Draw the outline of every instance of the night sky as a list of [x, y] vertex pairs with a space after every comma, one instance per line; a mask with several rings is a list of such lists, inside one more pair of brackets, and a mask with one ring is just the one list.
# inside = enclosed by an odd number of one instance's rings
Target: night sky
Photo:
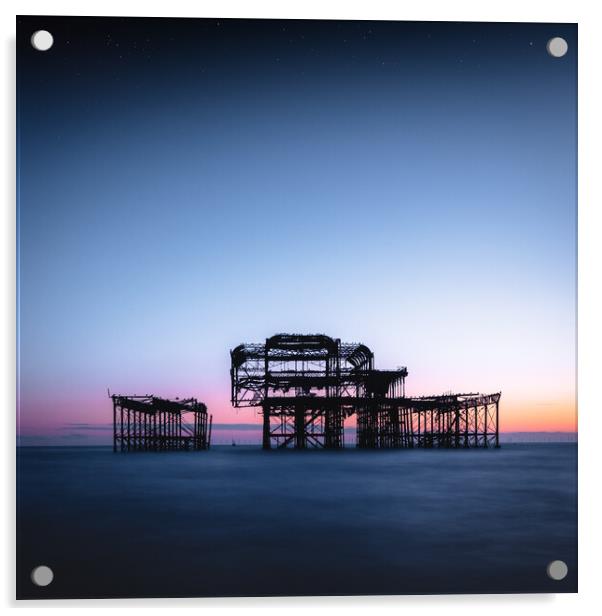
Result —
[[[320, 332], [371, 346], [381, 368], [408, 365], [408, 395], [461, 391], [502, 391], [502, 430], [575, 430], [576, 136], [577, 25], [461, 23], [19, 17], [17, 21], [19, 258], [20, 428], [25, 443], [108, 443], [109, 402], [106, 392], [198, 397], [208, 403], [217, 423], [256, 423], [253, 411], [235, 411], [229, 404], [229, 348], [283, 331]], [[34, 50], [28, 40], [37, 29], [49, 29], [56, 43], [47, 53]], [[564, 58], [550, 58], [544, 46], [553, 35], [566, 38], [570, 50]]]

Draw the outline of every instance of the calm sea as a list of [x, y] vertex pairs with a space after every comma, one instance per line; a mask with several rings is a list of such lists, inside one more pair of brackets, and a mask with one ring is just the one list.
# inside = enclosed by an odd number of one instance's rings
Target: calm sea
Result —
[[[17, 582], [19, 598], [68, 597], [115, 597], [449, 593], [571, 592], [577, 590], [577, 445], [573, 444], [516, 444], [496, 450], [296, 451], [265, 452], [253, 447], [215, 447], [206, 452], [112, 454], [109, 448], [18, 448], [18, 545]], [[39, 588], [30, 583], [29, 572], [40, 563], [52, 567], [55, 577], [50, 587]], [[569, 575], [562, 581], [551, 581], [545, 573], [548, 562], [559, 559], [568, 563]]]

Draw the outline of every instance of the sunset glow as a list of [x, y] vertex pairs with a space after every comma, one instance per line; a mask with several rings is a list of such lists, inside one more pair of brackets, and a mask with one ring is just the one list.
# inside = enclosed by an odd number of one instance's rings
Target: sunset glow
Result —
[[[352, 33], [357, 50], [329, 46], [327, 25], [315, 24], [311, 42], [275, 32], [278, 55], [245, 39], [244, 28], [231, 24], [245, 49], [233, 57], [227, 37], [197, 48], [204, 37], [155, 39], [159, 55], [144, 56], [132, 46], [126, 59], [102, 38], [103, 55], [95, 59], [82, 54], [40, 68], [33, 60], [19, 83], [19, 429], [23, 443], [83, 444], [110, 441], [111, 404], [106, 391], [204, 400], [216, 424], [259, 424], [258, 414], [230, 406], [229, 350], [244, 341], [260, 341], [279, 332], [320, 333], [369, 345], [380, 368], [408, 367], [407, 395], [501, 391], [500, 431], [575, 431], [576, 136], [575, 89], [565, 85], [576, 78], [575, 54], [551, 61], [544, 48], [549, 29], [536, 23], [518, 30], [510, 52], [494, 41], [505, 32], [493, 24], [483, 39], [478, 24], [459, 26], [450, 42], [443, 25], [413, 25], [402, 38], [383, 25], [361, 37]], [[69, 83], [68, 98], [62, 88], [39, 88], [39, 84]], [[65, 53], [59, 36], [51, 53]]]

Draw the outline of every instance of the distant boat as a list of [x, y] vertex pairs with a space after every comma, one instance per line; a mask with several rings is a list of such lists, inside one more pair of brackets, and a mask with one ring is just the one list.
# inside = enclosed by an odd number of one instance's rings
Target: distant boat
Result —
[[236, 444], [234, 440], [232, 440], [232, 445], [233, 447], [237, 445]]

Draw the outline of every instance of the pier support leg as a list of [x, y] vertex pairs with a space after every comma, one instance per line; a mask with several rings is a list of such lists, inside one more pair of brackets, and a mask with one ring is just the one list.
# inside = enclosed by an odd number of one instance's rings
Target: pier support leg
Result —
[[297, 405], [295, 408], [295, 437], [296, 441], [295, 444], [296, 448], [301, 449], [305, 448], [306, 443], [305, 426], [305, 410], [303, 406]]
[[270, 413], [268, 405], [264, 404], [263, 407], [263, 439], [262, 446], [265, 451], [271, 449], [270, 421]]
[[113, 452], [117, 452], [117, 417], [116, 406], [116, 402], [113, 398]]
[[499, 401], [498, 399], [495, 403], [496, 410], [495, 433], [495, 447], [498, 448], [500, 447], [499, 440]]

